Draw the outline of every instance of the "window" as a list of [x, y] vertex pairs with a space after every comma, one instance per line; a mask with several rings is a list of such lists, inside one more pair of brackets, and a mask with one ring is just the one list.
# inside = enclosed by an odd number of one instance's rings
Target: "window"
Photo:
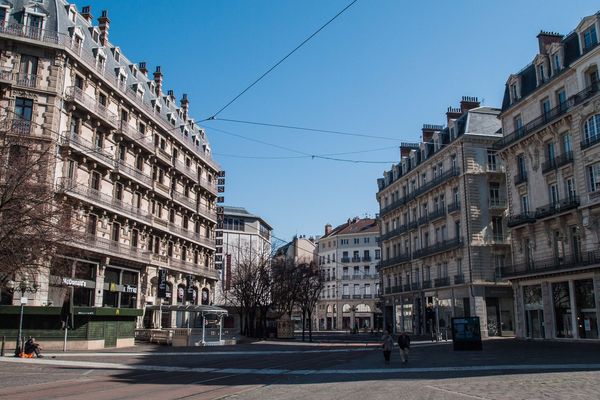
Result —
[[570, 154], [572, 151], [572, 145], [571, 134], [569, 133], [565, 133], [562, 137], [562, 150], [564, 154]]
[[114, 241], [119, 241], [120, 235], [120, 224], [119, 224], [115, 222], [112, 224], [111, 235], [111, 239]]
[[70, 125], [70, 132], [73, 134], [79, 134], [80, 127], [81, 125], [81, 121], [80, 119], [76, 117], [72, 117]]
[[584, 129], [584, 140], [587, 145], [593, 144], [600, 141], [600, 114], [596, 114], [588, 119], [585, 124]]
[[600, 191], [600, 163], [596, 163], [587, 167], [588, 183], [588, 190], [591, 192], [596, 192]]
[[489, 190], [490, 206], [499, 206], [500, 204], [500, 184], [496, 182], [491, 182], [489, 185]]
[[96, 235], [97, 221], [97, 216], [94, 214], [88, 214], [86, 233], [90, 234], [91, 235]]
[[521, 115], [518, 115], [513, 118], [513, 122], [514, 130], [517, 131], [521, 130], [521, 129], [523, 126], [522, 118]]
[[360, 243], [360, 239], [358, 238], [354, 238], [353, 242], [354, 244], [358, 244]]
[[514, 102], [519, 98], [518, 94], [517, 85], [514, 83], [510, 85], [510, 95], [513, 103]]
[[375, 259], [378, 260], [379, 260], [381, 256], [380, 255], [380, 251], [381, 250], [377, 249], [375, 251]]
[[75, 76], [75, 80], [74, 82], [76, 87], [82, 90], [83, 90], [84, 86], [84, 82], [83, 77], [79, 76], [81, 75], [77, 75]]
[[107, 106], [107, 96], [101, 93], [100, 92], [98, 99], [99, 104], [105, 107]]
[[139, 247], [138, 246], [139, 238], [139, 232], [137, 229], [133, 229], [131, 232], [131, 246], [135, 248]]
[[451, 155], [451, 169], [454, 170], [457, 168], [457, 159], [455, 154]]
[[18, 84], [23, 86], [36, 87], [38, 64], [38, 58], [33, 56], [26, 55], [22, 55], [21, 58], [19, 68]]
[[490, 150], [487, 151], [487, 156], [488, 170], [491, 171], [496, 171], [497, 169], [496, 154], [494, 151]]
[[565, 184], [565, 190], [568, 197], [568, 199], [573, 200], [576, 196], [576, 192], [574, 180], [573, 178], [567, 178]]
[[167, 255], [170, 257], [174, 256], [173, 255], [174, 246], [173, 242], [169, 241], [168, 244], [167, 251]]
[[119, 160], [124, 161], [125, 161], [126, 155], [126, 149], [125, 145], [121, 144], [120, 144], [118, 148], [118, 156]]
[[528, 197], [527, 195], [522, 195], [520, 201], [521, 207], [521, 211], [522, 213], [526, 213], [529, 212], [529, 208]]
[[92, 171], [91, 174], [90, 183], [90, 187], [95, 190], [100, 190], [100, 186], [101, 178], [100, 173], [96, 171]]
[[495, 216], [493, 217], [492, 218], [492, 228], [493, 240], [496, 241], [502, 241], [503, 239], [503, 226], [502, 217]]
[[75, 178], [75, 176], [76, 164], [74, 160], [68, 160], [67, 167], [67, 174], [66, 172], [67, 177], [71, 179]]
[[15, 101], [15, 112], [16, 116], [23, 120], [28, 121], [32, 121], [33, 100], [24, 98], [17, 97]]
[[545, 74], [545, 69], [543, 64], [540, 64], [538, 67], [538, 84], [540, 84], [544, 83], [546, 79]]
[[133, 308], [137, 307], [137, 298], [138, 272], [136, 272], [119, 268], [107, 267], [105, 271], [103, 298], [103, 306], [108, 307]]
[[141, 203], [142, 197], [140, 193], [138, 192], [134, 192], [133, 197], [133, 203], [134, 207], [139, 208], [137, 209], [141, 208]]
[[564, 88], [562, 88], [557, 91], [556, 92], [556, 96], [557, 104], [562, 107], [561, 108], [565, 106], [567, 101], [566, 92]]
[[551, 105], [550, 100], [549, 98], [544, 98], [540, 103], [541, 111], [543, 116], [544, 115], [546, 117], [551, 109]]
[[174, 209], [170, 209], [169, 212], [169, 222], [174, 223], [175, 221], [175, 211]]
[[546, 158], [548, 162], [553, 162], [555, 158], [556, 154], [555, 153], [555, 149], [554, 142], [550, 142], [546, 143]]
[[559, 53], [555, 53], [552, 58], [553, 59], [554, 71], [555, 74], [559, 71], [561, 70], [560, 58]]
[[114, 195], [115, 199], [120, 200], [120, 201], [123, 200], [123, 192], [124, 188], [123, 184], [119, 183], [115, 183], [115, 191]]
[[95, 142], [94, 142], [96, 151], [97, 150], [101, 150], [103, 147], [103, 134], [100, 132], [96, 132], [95, 138]]
[[557, 206], [559, 202], [559, 197], [558, 188], [556, 184], [553, 184], [549, 186], [549, 196], [550, 204], [554, 206]]
[[593, 24], [587, 29], [583, 32], [584, 52], [590, 49], [596, 45], [598, 43], [596, 29], [595, 24]]
[[136, 160], [136, 169], [143, 172], [144, 160], [142, 156], [141, 155], [137, 155]]
[[516, 159], [517, 163], [518, 173], [520, 178], [523, 179], [526, 177], [526, 171], [525, 158], [523, 154], [519, 154]]
[[365, 244], [368, 244], [370, 242], [370, 238], [369, 237], [365, 237], [363, 240]]

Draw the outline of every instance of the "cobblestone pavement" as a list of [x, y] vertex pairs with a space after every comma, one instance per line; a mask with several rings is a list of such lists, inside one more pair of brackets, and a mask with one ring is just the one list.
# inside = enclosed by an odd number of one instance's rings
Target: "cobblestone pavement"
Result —
[[377, 399], [600, 399], [600, 343], [538, 342], [511, 340], [485, 341], [483, 352], [453, 352], [450, 344], [417, 343], [412, 347], [409, 365], [401, 365], [397, 352], [393, 354], [391, 365], [385, 365], [380, 350], [375, 347], [348, 345], [329, 345], [303, 346], [281, 343], [264, 343], [212, 348], [178, 348], [147, 346], [115, 351], [60, 354], [49, 354], [42, 360], [0, 359], [0, 398], [17, 399], [220, 399]]

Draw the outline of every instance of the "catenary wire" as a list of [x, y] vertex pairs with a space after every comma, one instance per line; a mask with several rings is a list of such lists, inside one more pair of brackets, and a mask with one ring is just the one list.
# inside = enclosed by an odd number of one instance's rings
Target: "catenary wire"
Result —
[[238, 94], [211, 116], [199, 122], [202, 122], [208, 120], [213, 119], [237, 100], [260, 81], [281, 64], [288, 58], [308, 42], [326, 27], [341, 15], [359, 0], [354, 0], [350, 3], [335, 15], [292, 50], [260, 76]]

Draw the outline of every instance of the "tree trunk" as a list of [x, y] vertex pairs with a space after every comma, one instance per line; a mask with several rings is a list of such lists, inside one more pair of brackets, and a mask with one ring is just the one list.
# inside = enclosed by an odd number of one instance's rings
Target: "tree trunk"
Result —
[[308, 326], [309, 332], [309, 342], [312, 342], [312, 312], [310, 311], [308, 311], [309, 327]]
[[304, 343], [305, 339], [305, 327], [306, 317], [306, 313], [303, 309], [302, 316], [302, 340]]

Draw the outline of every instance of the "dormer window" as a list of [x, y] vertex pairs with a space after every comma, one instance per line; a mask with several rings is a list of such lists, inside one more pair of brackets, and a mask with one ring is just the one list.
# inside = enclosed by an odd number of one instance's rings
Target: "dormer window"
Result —
[[114, 53], [114, 57], [116, 62], [120, 62], [120, 54], [121, 56], [119, 49], [115, 49]]
[[92, 35], [92, 40], [96, 43], [100, 42], [99, 41], [99, 32], [97, 30], [93, 30]]
[[590, 27], [585, 30], [582, 34], [584, 47], [583, 48], [583, 52], [587, 52], [588, 51], [592, 48], [596, 46], [598, 42], [597, 37], [596, 27], [594, 23]]
[[539, 66], [538, 64], [538, 84], [541, 84], [545, 82], [546, 78], [544, 66], [544, 64], [540, 64]]
[[99, 54], [98, 56], [97, 63], [97, 69], [101, 71], [103, 71], [106, 63], [106, 59], [103, 55]]
[[553, 54], [552, 58], [553, 62], [554, 73], [556, 74], [557, 72], [561, 70], [561, 66], [559, 53], [558, 52], [554, 54]]

